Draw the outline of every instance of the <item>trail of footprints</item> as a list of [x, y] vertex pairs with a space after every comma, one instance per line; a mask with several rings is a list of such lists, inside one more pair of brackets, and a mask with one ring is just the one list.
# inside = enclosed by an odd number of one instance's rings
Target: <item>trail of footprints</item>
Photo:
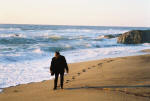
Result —
[[[91, 67], [88, 67], [87, 69], [82, 69], [82, 71], [77, 73], [76, 72], [76, 76], [72, 76], [71, 80], [67, 79], [65, 83], [68, 83], [76, 79], [76, 77], [81, 75], [83, 73], [87, 71], [88, 68], [89, 69], [91, 69]], [[94, 65], [94, 67], [95, 67], [95, 66]]]
[[[89, 70], [98, 66], [98, 67], [102, 67], [103, 63], [99, 63], [98, 62], [97, 66], [94, 65], [85, 69], [82, 69], [82, 71], [77, 73], [76, 74], [76, 75], [71, 77], [71, 80], [67, 79], [65, 83], [67, 83], [71, 82], [76, 79], [76, 77], [80, 76], [82, 73], [87, 72], [87, 70]], [[115, 60], [104, 60], [105, 62], [104, 63], [109, 63]]]
[[[65, 83], [67, 83], [71, 82], [76, 79], [76, 77], [80, 76], [81, 74], [87, 72], [87, 70], [89, 70], [96, 67], [95, 65], [92, 66], [85, 69], [82, 69], [82, 71], [77, 73], [76, 74], [76, 75], [71, 77], [71, 81], [70, 79], [67, 79]], [[102, 66], [103, 63], [99, 63], [98, 66]]]
[[[72, 76], [71, 80], [67, 79], [65, 83], [67, 83], [71, 82], [76, 79], [76, 77], [81, 75], [82, 73], [86, 72], [86, 71], [91, 69], [97, 67], [97, 66], [93, 65], [94, 66], [89, 67], [86, 69], [82, 69], [82, 71], [75, 74], [78, 74], [76, 76]], [[102, 67], [103, 63], [99, 63], [97, 64], [98, 66], [99, 67]], [[107, 60], [106, 63], [110, 63], [111, 62], [115, 60]], [[16, 90], [14, 90], [15, 93], [16, 91], [16, 93], [20, 91]], [[105, 61], [105, 60], [104, 59], [104, 61]], [[59, 86], [60, 86], [60, 85], [59, 84]]]
[[[141, 94], [135, 94], [130, 92], [126, 92], [121, 90], [118, 91], [123, 92], [127, 94], [132, 94], [136, 96], [146, 97], [150, 98], [149, 96], [139, 95]], [[82, 73], [80, 71], [79, 73], [78, 71], [77, 76], [72, 76], [72, 80], [66, 80], [65, 84], [66, 83], [68, 83], [76, 79], [75, 78], [75, 77], [80, 76]], [[95, 65], [91, 67], [89, 67], [86, 69], [82, 69], [82, 70], [83, 74], [85, 72], [87, 71], [88, 68], [88, 70], [93, 68], [96, 67]], [[98, 65], [97, 63], [98, 67], [102, 67], [103, 63], [98, 63]], [[104, 63], [109, 63], [115, 60], [108, 60]], [[105, 61], [105, 60], [104, 59], [104, 61]], [[112, 89], [112, 91], [113, 91], [113, 90]], [[114, 91], [115, 91], [115, 90], [114, 89]]]

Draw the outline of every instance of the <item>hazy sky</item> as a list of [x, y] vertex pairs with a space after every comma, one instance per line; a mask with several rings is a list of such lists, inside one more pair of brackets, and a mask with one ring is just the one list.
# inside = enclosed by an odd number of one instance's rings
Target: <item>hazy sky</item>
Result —
[[111, 25], [112, 26], [150, 26], [150, 0], [0, 0], [0, 23], [5, 23], [26, 24], [39, 24], [70, 25], [94, 25], [107, 26]]

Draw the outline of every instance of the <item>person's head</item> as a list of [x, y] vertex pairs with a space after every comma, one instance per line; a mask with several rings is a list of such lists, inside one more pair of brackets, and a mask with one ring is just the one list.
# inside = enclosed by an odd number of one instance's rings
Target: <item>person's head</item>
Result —
[[55, 57], [58, 57], [60, 54], [57, 50], [55, 53]]

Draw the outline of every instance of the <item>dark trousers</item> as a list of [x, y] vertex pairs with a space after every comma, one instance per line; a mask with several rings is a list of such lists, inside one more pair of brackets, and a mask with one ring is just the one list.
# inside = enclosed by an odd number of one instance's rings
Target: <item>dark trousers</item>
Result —
[[64, 77], [64, 73], [55, 73], [54, 88], [57, 88], [57, 84], [59, 75], [60, 75], [60, 85], [62, 89], [63, 87]]

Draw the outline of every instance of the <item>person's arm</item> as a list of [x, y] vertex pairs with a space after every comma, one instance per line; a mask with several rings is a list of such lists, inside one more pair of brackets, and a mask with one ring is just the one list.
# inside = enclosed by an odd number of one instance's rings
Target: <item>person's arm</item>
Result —
[[51, 73], [54, 69], [54, 59], [52, 59], [50, 67], [50, 71]]
[[64, 58], [65, 68], [67, 72], [68, 74], [69, 72], [69, 70], [68, 65], [66, 61], [65, 56]]

